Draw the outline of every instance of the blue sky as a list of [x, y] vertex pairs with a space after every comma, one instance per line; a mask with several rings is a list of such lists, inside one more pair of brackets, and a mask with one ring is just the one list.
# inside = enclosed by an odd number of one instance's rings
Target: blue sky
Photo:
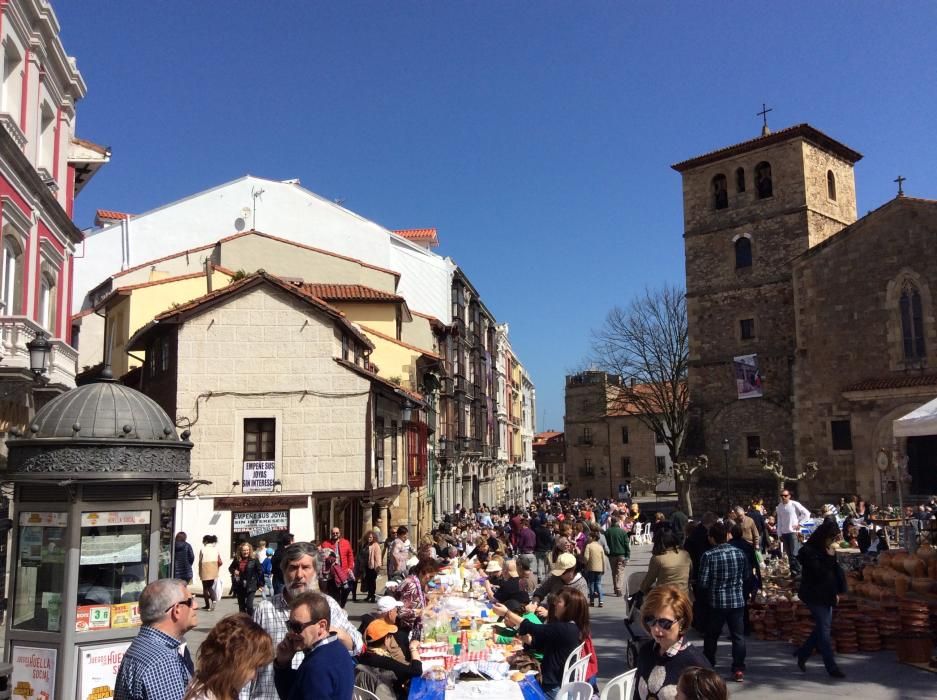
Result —
[[78, 109], [78, 135], [113, 147], [112, 160], [76, 201], [76, 222], [90, 226], [96, 207], [140, 212], [247, 173], [277, 179], [300, 178], [304, 186], [390, 228], [438, 227], [442, 254], [452, 256], [466, 271], [499, 321], [509, 321], [514, 347], [537, 383], [539, 429], [563, 428], [563, 374], [582, 365], [593, 329], [609, 310], [645, 287], [683, 280], [681, 180], [669, 164], [758, 135], [762, 101], [774, 108], [768, 120], [775, 129], [806, 121], [866, 155], [856, 168], [860, 216], [894, 195], [898, 173], [910, 195], [937, 198], [937, 2], [652, 3], [570, 2], [228, 2], [166, 3], [54, 0], [67, 52], [76, 58], [90, 90]]

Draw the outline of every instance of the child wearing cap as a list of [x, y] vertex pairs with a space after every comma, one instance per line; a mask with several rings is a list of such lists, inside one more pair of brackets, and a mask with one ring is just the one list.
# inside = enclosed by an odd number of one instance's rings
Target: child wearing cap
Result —
[[399, 631], [397, 626], [389, 623], [384, 618], [377, 618], [368, 624], [365, 633], [366, 648], [358, 658], [358, 665], [368, 667], [383, 681], [391, 685], [396, 696], [402, 700], [407, 697], [411, 678], [422, 676], [423, 671], [419, 653], [419, 643], [415, 640], [409, 644], [410, 661], [401, 648], [395, 636]]

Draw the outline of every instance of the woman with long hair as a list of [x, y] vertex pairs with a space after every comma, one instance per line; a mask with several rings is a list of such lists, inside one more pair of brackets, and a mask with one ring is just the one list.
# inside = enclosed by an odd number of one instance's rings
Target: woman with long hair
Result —
[[679, 547], [675, 533], [670, 530], [663, 530], [655, 541], [652, 551], [653, 555], [649, 563], [649, 567], [641, 586], [641, 591], [646, 595], [653, 587], [661, 585], [674, 585], [685, 592], [689, 592], [689, 579], [692, 566], [692, 559], [687, 551]]
[[714, 671], [698, 667], [689, 667], [680, 676], [677, 687], [676, 700], [727, 700], [728, 693], [725, 681]]
[[692, 645], [686, 641], [685, 634], [692, 624], [693, 616], [693, 607], [685, 591], [674, 586], [665, 585], [653, 588], [646, 596], [641, 611], [643, 626], [652, 639], [643, 644], [638, 653], [635, 699], [646, 700], [650, 697], [675, 697], [680, 676], [688, 667], [699, 667], [711, 669], [711, 665], [699, 648]]
[[249, 615], [253, 615], [255, 593], [264, 586], [264, 578], [260, 563], [253, 555], [253, 550], [249, 542], [244, 541], [239, 544], [237, 549], [238, 555], [227, 568], [232, 577], [232, 590], [238, 601], [239, 612], [245, 612]]
[[381, 547], [373, 530], [364, 534], [361, 546], [361, 556], [364, 569], [362, 579], [362, 591], [366, 597], [366, 602], [376, 603], [376, 582], [382, 561], [382, 554]]
[[223, 563], [222, 557], [217, 549], [217, 535], [205, 535], [202, 540], [203, 544], [199, 554], [199, 575], [202, 585], [205, 604], [204, 610], [214, 610], [216, 603], [214, 599], [214, 584]]
[[504, 618], [508, 625], [517, 628], [517, 638], [535, 651], [543, 654], [541, 665], [542, 688], [549, 698], [554, 698], [562, 683], [562, 675], [567, 658], [576, 647], [590, 639], [589, 602], [581, 591], [566, 587], [551, 597], [545, 624], [535, 624], [510, 611], [502, 604], [493, 605], [493, 612]]
[[259, 669], [271, 663], [274, 658], [274, 646], [269, 634], [246, 614], [241, 613], [224, 617], [212, 629], [199, 647], [195, 673], [186, 692], [185, 700], [236, 700], [242, 688], [255, 677]]
[[831, 643], [831, 628], [833, 609], [839, 602], [839, 596], [846, 592], [846, 578], [836, 559], [834, 544], [841, 534], [836, 522], [824, 521], [814, 531], [797, 555], [802, 567], [802, 576], [798, 596], [809, 609], [814, 620], [814, 629], [803, 645], [793, 652], [801, 671], [806, 671], [806, 661], [815, 649], [819, 650], [828, 674], [835, 678], [843, 678], [844, 674], [836, 664]]
[[420, 639], [422, 632], [422, 614], [426, 604], [426, 594], [429, 582], [437, 573], [438, 565], [434, 559], [422, 559], [410, 569], [409, 574], [397, 588], [397, 598], [404, 604], [398, 612], [398, 625], [412, 632], [412, 639]]

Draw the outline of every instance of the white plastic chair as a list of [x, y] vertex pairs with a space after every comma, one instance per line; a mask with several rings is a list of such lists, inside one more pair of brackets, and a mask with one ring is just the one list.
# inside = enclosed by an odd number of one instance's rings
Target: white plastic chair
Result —
[[577, 682], [582, 682], [586, 680], [587, 667], [592, 654], [585, 654], [583, 657], [570, 664], [568, 658], [567, 666], [564, 670], [564, 674], [562, 678], [562, 684]]
[[627, 672], [613, 678], [602, 689], [600, 695], [600, 700], [629, 700], [633, 697], [636, 674], [637, 669], [633, 669]]
[[358, 686], [354, 686], [353, 691], [353, 700], [379, 700], [378, 696], [371, 692]]
[[568, 677], [570, 672], [570, 668], [577, 662], [581, 660], [585, 647], [585, 643], [583, 642], [570, 653], [565, 662], [562, 678], [563, 679], [562, 683], [568, 682]]
[[561, 686], [556, 695], [556, 700], [591, 700], [593, 695], [593, 689], [591, 685], [585, 682], [570, 682]]

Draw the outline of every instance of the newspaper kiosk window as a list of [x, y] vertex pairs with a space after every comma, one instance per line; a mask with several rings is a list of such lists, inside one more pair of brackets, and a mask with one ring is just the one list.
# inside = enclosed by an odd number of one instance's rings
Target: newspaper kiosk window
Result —
[[67, 513], [59, 512], [20, 512], [19, 517], [16, 581], [13, 610], [13, 625], [16, 629], [57, 632], [61, 630], [62, 598], [62, 588], [65, 577], [65, 565]]
[[148, 578], [150, 523], [150, 510], [139, 511], [101, 511], [83, 512], [81, 518], [80, 554], [77, 597], [76, 606], [109, 606], [137, 602]]

